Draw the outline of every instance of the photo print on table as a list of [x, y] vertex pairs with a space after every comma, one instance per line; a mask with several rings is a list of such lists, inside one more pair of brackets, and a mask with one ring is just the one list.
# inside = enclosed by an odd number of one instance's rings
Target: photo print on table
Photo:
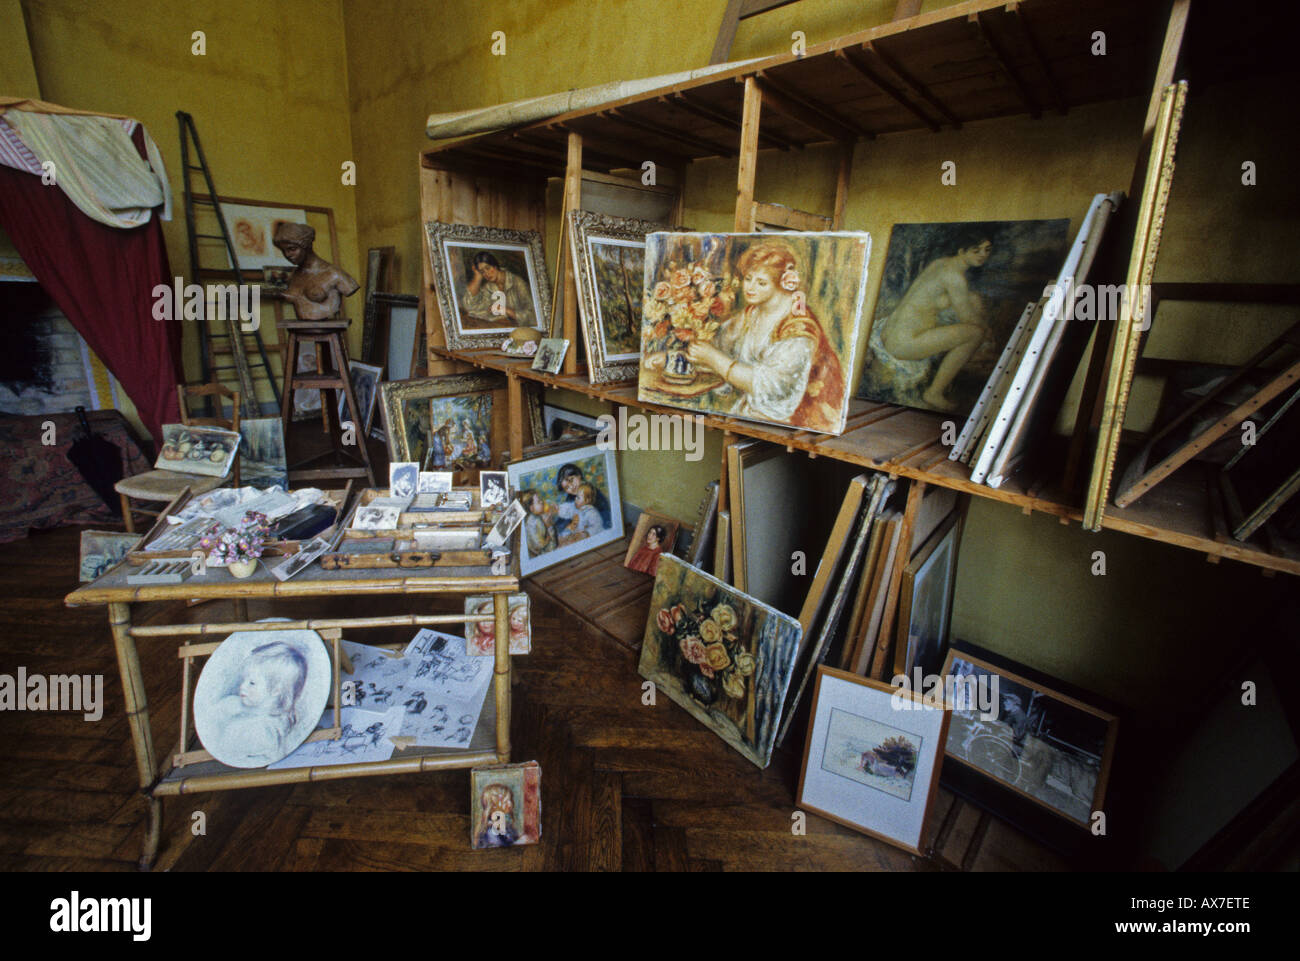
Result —
[[418, 490], [420, 469], [418, 464], [414, 462], [392, 462], [389, 467], [389, 494], [393, 497], [406, 499], [414, 497]]
[[479, 479], [480, 485], [480, 503], [483, 508], [504, 508], [509, 498], [509, 484], [507, 471], [480, 471]]

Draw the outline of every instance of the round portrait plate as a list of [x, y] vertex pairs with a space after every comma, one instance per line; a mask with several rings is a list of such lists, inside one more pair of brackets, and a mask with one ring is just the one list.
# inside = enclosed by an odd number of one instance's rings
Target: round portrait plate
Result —
[[262, 767], [281, 759], [301, 745], [317, 726], [329, 698], [333, 680], [329, 654], [319, 634], [309, 630], [233, 632], [206, 661], [194, 691], [194, 725], [203, 747], [223, 764], [238, 768]]

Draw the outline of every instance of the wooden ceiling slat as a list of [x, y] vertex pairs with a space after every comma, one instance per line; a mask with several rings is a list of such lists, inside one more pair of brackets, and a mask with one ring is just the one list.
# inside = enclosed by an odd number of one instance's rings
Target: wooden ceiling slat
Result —
[[688, 146], [699, 152], [699, 157], [718, 156], [725, 157], [736, 156], [737, 148], [730, 148], [674, 129], [668, 125], [657, 125], [628, 116], [619, 108], [601, 112], [599, 116], [607, 121], [625, 125], [648, 133], [656, 137], [666, 138]]
[[1042, 111], [1040, 106], [1001, 43], [992, 33], [987, 23], [976, 13], [972, 13], [966, 21], [975, 37], [988, 52], [1006, 77], [1016, 89], [1028, 113], [1035, 119], [1041, 116]]
[[947, 119], [954, 129], [961, 129], [961, 120], [954, 114], [922, 83], [914, 77], [894, 58], [876, 44], [868, 43], [863, 45], [863, 51], [873, 55], [882, 63], [912, 91]]
[[[743, 125], [738, 121], [697, 101], [682, 91], [672, 94], [670, 105], [682, 109], [734, 131], [738, 136]], [[760, 129], [759, 136], [760, 145], [785, 150], [803, 145], [784, 140]]]
[[766, 98], [770, 98], [775, 109], [832, 139], [844, 142], [851, 142], [861, 139], [874, 139], [874, 132], [847, 121], [843, 117], [816, 103], [803, 94], [763, 71], [756, 74]]
[[939, 132], [940, 126], [902, 94], [900, 90], [884, 78], [857, 53], [849, 50], [837, 51], [837, 60], [845, 64], [874, 84], [889, 97], [912, 114], [926, 126], [935, 132]]
[[1063, 115], [1067, 112], [1068, 108], [1055, 77], [1050, 63], [1044, 53], [1035, 33], [1020, 5], [1009, 7], [1007, 16], [1010, 21], [1016, 24], [1045, 79], [1050, 100], [1054, 103], [1058, 112]]

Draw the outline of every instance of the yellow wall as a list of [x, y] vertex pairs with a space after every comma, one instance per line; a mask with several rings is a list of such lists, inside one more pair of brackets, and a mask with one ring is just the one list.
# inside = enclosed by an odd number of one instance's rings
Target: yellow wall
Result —
[[[227, 196], [333, 208], [339, 236], [341, 267], [361, 279], [364, 266], [358, 255], [355, 188], [342, 184], [341, 163], [353, 159], [342, 13], [338, 2], [291, 0], [269, 4], [248, 0], [219, 3], [135, 0], [129, 4], [88, 4], [74, 0], [29, 0], [25, 4], [32, 54], [44, 99], [70, 107], [130, 115], [144, 123], [162, 151], [174, 194], [175, 214], [163, 228], [173, 273], [189, 277], [176, 110], [192, 113], [219, 192]], [[198, 380], [197, 339], [192, 327], [186, 330], [187, 377]], [[206, 56], [192, 54], [195, 30], [206, 35]], [[270, 342], [276, 339], [270, 311], [265, 309], [263, 335]], [[348, 302], [348, 315], [359, 321], [364, 306], [357, 296]], [[329, 257], [328, 241], [322, 234], [317, 241], [317, 252]], [[360, 324], [353, 323], [352, 344], [360, 343]]]
[[0, 0], [0, 95], [40, 99], [40, 90], [28, 43], [27, 31], [20, 0]]

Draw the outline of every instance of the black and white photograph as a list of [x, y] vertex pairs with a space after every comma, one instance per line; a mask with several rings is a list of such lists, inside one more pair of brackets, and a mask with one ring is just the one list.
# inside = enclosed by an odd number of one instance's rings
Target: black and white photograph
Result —
[[483, 508], [500, 508], [504, 507], [508, 499], [509, 488], [507, 471], [480, 471], [480, 503]]
[[413, 498], [418, 491], [420, 470], [417, 462], [392, 462], [389, 468], [389, 480], [390, 496], [397, 498]]
[[446, 471], [419, 471], [417, 494], [437, 494], [446, 493], [452, 490], [454, 478], [454, 472]]
[[356, 530], [378, 530], [389, 531], [397, 529], [401, 512], [400, 508], [391, 506], [381, 507], [363, 506], [357, 509], [352, 526]]

